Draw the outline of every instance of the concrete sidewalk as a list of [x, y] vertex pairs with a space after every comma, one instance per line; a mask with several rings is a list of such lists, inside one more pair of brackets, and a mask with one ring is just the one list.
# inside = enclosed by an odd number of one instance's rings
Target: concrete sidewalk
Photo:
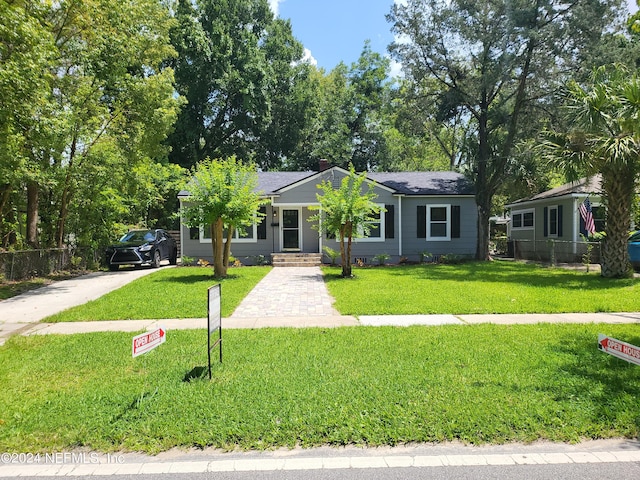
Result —
[[[237, 329], [278, 328], [282, 327], [299, 328], [317, 327], [322, 328], [330, 328], [350, 326], [387, 326], [404, 327], [418, 325], [428, 326], [449, 325], [471, 325], [484, 323], [505, 325], [510, 324], [559, 323], [571, 324], [582, 323], [593, 323], [612, 324], [633, 323], [640, 324], [640, 313], [598, 313], [588, 314], [571, 313], [567, 314], [506, 314], [484, 315], [401, 315], [363, 316], [269, 317], [241, 318], [230, 317], [222, 319], [223, 329]], [[140, 320], [51, 323], [38, 323], [22, 333], [26, 335], [67, 334], [113, 331], [133, 332], [156, 329], [159, 325], [169, 330], [205, 329], [207, 325], [206, 318], [186, 319]]]

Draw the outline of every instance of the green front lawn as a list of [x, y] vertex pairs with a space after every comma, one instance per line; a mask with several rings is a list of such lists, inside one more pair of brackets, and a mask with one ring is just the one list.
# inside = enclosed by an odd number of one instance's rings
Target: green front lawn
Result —
[[138, 279], [95, 300], [44, 319], [45, 322], [59, 322], [101, 320], [184, 318], [203, 318], [207, 316], [207, 288], [221, 282], [221, 314], [225, 317], [229, 316], [242, 300], [265, 275], [270, 271], [270, 267], [252, 267], [230, 268], [228, 277], [220, 282], [214, 279], [212, 269], [207, 267], [178, 267], [180, 268], [163, 269]]
[[64, 336], [13, 337], [0, 350], [0, 452], [59, 451], [81, 447], [106, 451], [125, 450], [159, 452], [176, 446], [257, 449], [325, 445], [394, 445], [407, 442], [438, 442], [456, 440], [474, 443], [548, 440], [573, 442], [588, 438], [637, 437], [640, 433], [640, 368], [596, 350], [598, 331], [640, 345], [640, 336], [636, 325], [543, 325], [515, 326], [489, 325], [397, 328], [283, 329], [231, 330], [224, 332], [224, 364], [214, 366], [213, 381], [199, 377], [206, 363], [206, 335], [204, 331], [169, 331], [166, 343], [144, 357], [131, 358], [131, 333], [106, 333]]
[[525, 313], [599, 312], [640, 312], [640, 282], [636, 279], [615, 280], [602, 278], [598, 273], [588, 273], [560, 268], [552, 268], [509, 261], [473, 262], [458, 265], [424, 265], [354, 268], [355, 279], [340, 279], [340, 269], [335, 267], [324, 267], [325, 278], [330, 292], [336, 300], [335, 307], [341, 314], [350, 315], [394, 314], [446, 314]]

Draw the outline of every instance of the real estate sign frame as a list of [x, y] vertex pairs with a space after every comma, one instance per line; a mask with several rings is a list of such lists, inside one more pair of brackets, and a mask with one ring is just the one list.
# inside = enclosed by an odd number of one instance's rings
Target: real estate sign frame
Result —
[[[221, 314], [221, 285], [217, 284], [208, 289], [208, 305], [207, 309], [208, 313], [207, 318], [208, 316], [207, 336], [208, 340], [208, 369], [209, 379], [211, 380], [212, 376], [211, 369], [211, 350], [217, 346], [219, 346], [219, 361], [221, 364], [223, 359], [222, 348], [222, 337]], [[215, 337], [216, 329], [218, 334], [216, 340]], [[214, 337], [214, 340], [212, 344], [212, 333]]]

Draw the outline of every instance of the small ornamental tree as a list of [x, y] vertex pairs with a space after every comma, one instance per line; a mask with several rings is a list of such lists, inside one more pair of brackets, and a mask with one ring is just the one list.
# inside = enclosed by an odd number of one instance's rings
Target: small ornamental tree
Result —
[[226, 278], [231, 248], [231, 242], [236, 229], [252, 225], [261, 215], [258, 210], [264, 202], [257, 191], [257, 173], [255, 165], [242, 163], [234, 157], [229, 158], [213, 160], [206, 159], [195, 166], [186, 188], [190, 193], [190, 197], [183, 209], [185, 224], [190, 227], [203, 227], [210, 228], [214, 262], [214, 275], [218, 278]]
[[323, 193], [316, 195], [320, 205], [308, 208], [318, 210], [318, 213], [309, 218], [309, 222], [316, 222], [313, 227], [321, 233], [336, 235], [339, 241], [342, 266], [342, 277], [352, 277], [351, 256], [352, 239], [367, 236], [370, 232], [371, 223], [379, 220], [373, 215], [380, 212], [380, 207], [372, 201], [378, 196], [372, 191], [371, 185], [365, 192], [362, 186], [366, 178], [365, 172], [357, 176], [352, 165], [349, 175], [344, 177], [339, 188], [335, 189], [331, 181], [325, 180], [318, 187]]

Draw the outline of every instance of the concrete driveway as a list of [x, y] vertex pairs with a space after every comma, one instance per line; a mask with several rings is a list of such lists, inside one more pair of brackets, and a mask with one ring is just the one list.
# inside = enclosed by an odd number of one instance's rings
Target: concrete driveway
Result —
[[11, 335], [29, 327], [47, 317], [69, 308], [91, 301], [136, 279], [157, 271], [157, 269], [143, 267], [136, 269], [132, 268], [122, 269], [116, 272], [94, 272], [67, 280], [55, 282], [50, 285], [23, 293], [15, 297], [0, 301], [0, 346]]

